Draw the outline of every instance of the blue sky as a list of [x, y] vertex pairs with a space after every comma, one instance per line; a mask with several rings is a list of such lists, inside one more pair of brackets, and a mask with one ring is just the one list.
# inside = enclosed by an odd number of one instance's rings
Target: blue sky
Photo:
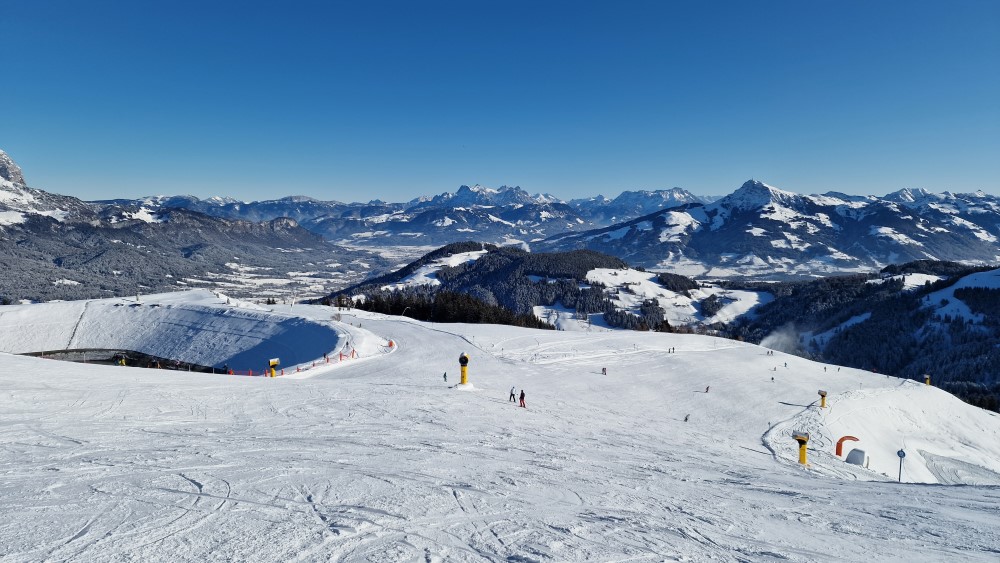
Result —
[[30, 186], [87, 199], [165, 194], [222, 195], [248, 200], [299, 194], [344, 201], [398, 200], [455, 190], [460, 184], [513, 185], [567, 199], [630, 190], [681, 187], [702, 195], [727, 194], [751, 177], [801, 193], [839, 192], [880, 195], [903, 188], [1000, 193], [1000, 1], [554, 2], [384, 2], [172, 2], [5, 0], [0, 14], [3, 24], [0, 147], [21, 165]]

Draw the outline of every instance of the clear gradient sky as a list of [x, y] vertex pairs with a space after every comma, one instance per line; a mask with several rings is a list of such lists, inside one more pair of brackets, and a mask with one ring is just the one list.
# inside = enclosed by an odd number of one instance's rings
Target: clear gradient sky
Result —
[[1000, 194], [1000, 2], [995, 0], [681, 1], [624, 2], [464, 1], [218, 1], [0, 0], [0, 145], [23, 169], [30, 186], [85, 199], [185, 194], [255, 200], [299, 194], [342, 201], [399, 200], [456, 190], [460, 184], [513, 185], [567, 199], [632, 190], [681, 187], [702, 195], [723, 195], [751, 177], [800, 193], [842, 192], [881, 195], [903, 188]]

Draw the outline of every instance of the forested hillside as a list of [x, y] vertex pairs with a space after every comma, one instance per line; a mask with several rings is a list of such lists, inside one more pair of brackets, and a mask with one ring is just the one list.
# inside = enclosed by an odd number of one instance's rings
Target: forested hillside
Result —
[[[472, 309], [477, 302], [486, 308], [499, 307], [510, 311], [517, 317], [531, 317], [534, 306], [558, 304], [581, 315], [601, 313], [609, 325], [630, 329], [668, 330], [670, 325], [663, 319], [663, 310], [654, 302], [645, 303], [638, 314], [619, 310], [610, 301], [603, 285], [586, 282], [587, 272], [599, 268], [624, 269], [629, 266], [620, 259], [587, 250], [555, 253], [530, 253], [518, 248], [467, 242], [449, 245], [430, 253], [399, 271], [366, 282], [330, 296], [326, 302], [343, 302], [344, 296], [362, 296], [373, 304], [359, 306], [388, 313], [401, 314], [408, 307], [407, 315], [424, 320], [434, 320], [429, 314], [439, 315], [434, 306], [439, 300], [454, 301], [460, 293], [476, 300], [465, 304]], [[455, 266], [441, 266], [434, 274], [436, 284], [389, 288], [394, 284], [411, 276], [427, 265], [452, 255], [485, 250], [482, 256]], [[680, 291], [698, 286], [692, 280], [668, 274], [661, 276], [661, 282]], [[474, 320], [462, 317], [462, 322], [499, 322], [529, 326], [525, 320], [512, 321]], [[498, 318], [501, 314], [489, 308], [489, 312], [476, 313], [479, 317]]]
[[[993, 287], [961, 287], [954, 289], [954, 298], [961, 301], [972, 314], [958, 315], [948, 312], [949, 299], [931, 299], [933, 295], [954, 285], [965, 276], [993, 269], [984, 267], [974, 268], [953, 263], [921, 261], [886, 268], [880, 276], [842, 276], [806, 282], [766, 284], [777, 299], [729, 327], [729, 334], [751, 341], [780, 346], [790, 352], [837, 364], [923, 381], [925, 375], [930, 375], [934, 383], [973, 404], [996, 411], [1000, 402], [1000, 289]], [[906, 275], [944, 276], [907, 288]], [[733, 284], [743, 288], [759, 284]]]

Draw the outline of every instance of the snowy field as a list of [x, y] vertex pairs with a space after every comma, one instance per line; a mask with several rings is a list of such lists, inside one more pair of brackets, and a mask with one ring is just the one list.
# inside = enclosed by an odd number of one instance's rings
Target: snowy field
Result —
[[[132, 299], [0, 307], [0, 351], [19, 352], [82, 347], [131, 347], [152, 354], [205, 364], [280, 355], [288, 375], [274, 379], [81, 364], [0, 354], [0, 561], [997, 561], [1000, 554], [1000, 416], [971, 407], [933, 387], [836, 366], [827, 366], [744, 343], [693, 335], [623, 332], [555, 332], [486, 325], [448, 325], [314, 306], [254, 307], [204, 291]], [[847, 464], [833, 452], [836, 439], [848, 434], [860, 439], [845, 446], [866, 450], [870, 469]], [[809, 467], [799, 466], [792, 431], [809, 431]], [[457, 357], [469, 353], [471, 386], [460, 387]], [[355, 349], [357, 358], [326, 363], [323, 354]], [[507, 401], [511, 386], [526, 393], [527, 409]], [[828, 408], [819, 409], [817, 390], [828, 390]], [[900, 447], [906, 450], [901, 483], [897, 483]]]
[[[765, 292], [738, 290], [726, 290], [713, 286], [704, 285], [688, 292], [690, 296], [668, 290], [657, 282], [657, 274], [631, 269], [612, 269], [598, 268], [588, 272], [587, 278], [590, 283], [598, 282], [608, 287], [617, 289], [617, 295], [611, 299], [620, 308], [637, 312], [640, 304], [645, 300], [656, 300], [665, 313], [666, 320], [674, 326], [702, 323], [730, 322], [751, 311], [754, 307], [765, 304], [773, 300], [773, 296]], [[701, 313], [699, 302], [712, 295], [718, 296], [723, 304], [720, 310], [712, 316], [707, 318]]]

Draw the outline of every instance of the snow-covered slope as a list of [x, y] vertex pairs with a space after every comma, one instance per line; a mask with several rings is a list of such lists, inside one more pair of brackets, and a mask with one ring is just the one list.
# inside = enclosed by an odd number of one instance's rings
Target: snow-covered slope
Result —
[[[274, 320], [272, 333], [230, 311], [239, 305], [200, 291], [176, 296], [144, 296], [132, 317], [111, 301], [19, 307], [17, 323], [0, 331], [0, 345], [36, 332], [53, 335], [37, 345], [66, 342], [64, 318], [92, 318], [85, 337], [92, 346], [123, 339], [114, 333], [140, 332], [155, 314], [166, 314], [155, 345], [178, 351], [177, 341], [227, 337], [235, 355], [259, 340], [319, 361], [332, 347], [311, 344], [334, 337], [363, 351], [359, 359], [319, 364], [306, 380], [238, 377], [76, 364], [0, 354], [0, 468], [0, 543], [3, 560], [277, 560], [566, 561], [640, 559], [696, 561], [993, 561], [1000, 549], [996, 507], [1000, 497], [1000, 416], [962, 404], [936, 388], [774, 353], [755, 345], [694, 335], [624, 332], [593, 334], [530, 330], [488, 325], [434, 325], [406, 319], [312, 306], [242, 311]], [[847, 465], [832, 453], [833, 443], [844, 434], [856, 436], [870, 457], [870, 469]], [[810, 432], [810, 467], [799, 466], [791, 431]], [[470, 354], [470, 386], [456, 387], [458, 354]], [[507, 400], [510, 387], [527, 392], [526, 410]], [[304, 333], [280, 330], [281, 321], [299, 317]], [[829, 390], [828, 409], [818, 409], [816, 389]], [[899, 485], [896, 449], [907, 450]]]
[[996, 269], [977, 273], [962, 277], [958, 282], [946, 288], [927, 295], [925, 299], [929, 306], [934, 309], [936, 313], [942, 316], [947, 315], [964, 319], [967, 323], [982, 322], [982, 316], [974, 314], [966, 304], [955, 296], [955, 290], [963, 288], [972, 288], [995, 289], [1000, 288], [1000, 269]]
[[[724, 290], [718, 287], [704, 284], [697, 289], [688, 291], [687, 295], [668, 290], [656, 281], [657, 274], [630, 269], [622, 270], [604, 269], [596, 269], [588, 273], [588, 280], [600, 283], [615, 290], [614, 302], [619, 306], [626, 309], [637, 309], [641, 301], [653, 299], [667, 312], [665, 317], [673, 326], [693, 324], [711, 324], [717, 322], [730, 322], [740, 316], [748, 313], [756, 306], [770, 301], [774, 298], [766, 292], [735, 290]], [[699, 303], [710, 295], [718, 296], [724, 303], [720, 310], [711, 316], [707, 316], [702, 313]]]
[[452, 267], [475, 260], [488, 252], [485, 250], [456, 253], [433, 261], [418, 268], [411, 274], [405, 277], [398, 282], [389, 285], [383, 286], [383, 289], [397, 290], [405, 288], [426, 285], [441, 285], [436, 277], [436, 273], [444, 266]]
[[62, 350], [121, 349], [208, 367], [228, 365], [237, 370], [262, 372], [271, 358], [280, 357], [283, 366], [310, 365], [317, 356], [337, 354], [349, 339], [348, 334], [331, 323], [329, 319], [306, 319], [288, 312], [286, 307], [264, 307], [203, 290], [188, 292], [160, 294], [128, 299], [110, 299], [8, 306], [0, 308], [0, 351], [8, 353], [25, 353]]

